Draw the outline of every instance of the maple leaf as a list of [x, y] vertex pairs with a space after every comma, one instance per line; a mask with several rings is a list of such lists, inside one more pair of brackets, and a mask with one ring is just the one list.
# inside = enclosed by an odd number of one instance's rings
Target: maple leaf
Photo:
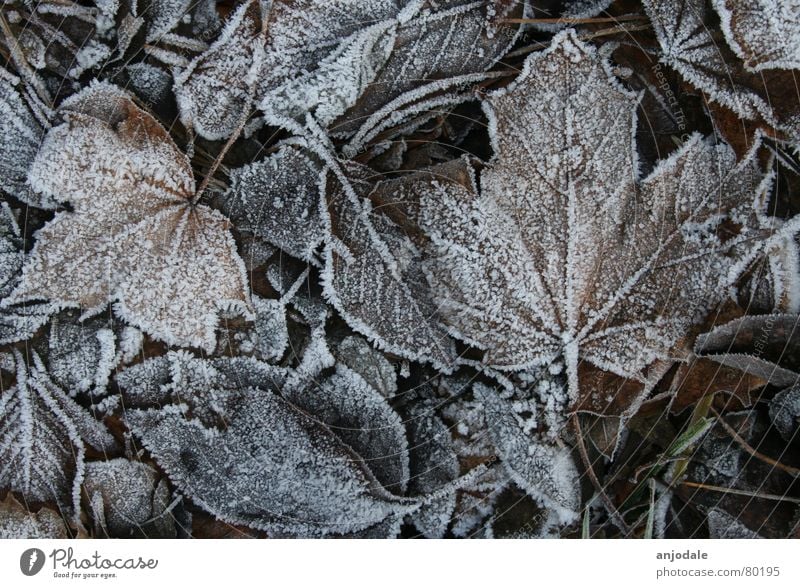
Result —
[[33, 188], [70, 204], [74, 210], [60, 212], [36, 234], [36, 244], [24, 266], [21, 282], [3, 305], [43, 298], [66, 307], [82, 307], [88, 315], [115, 301], [114, 310], [123, 319], [167, 344], [201, 347], [213, 351], [219, 309], [232, 308], [249, 317], [249, 291], [244, 267], [228, 229], [229, 223], [220, 213], [194, 202], [195, 183], [188, 158], [178, 150], [163, 127], [119, 89], [108, 84], [96, 83], [64, 103], [60, 109], [65, 122], [49, 131], [28, 175]]
[[739, 57], [744, 61], [745, 67], [751, 71], [760, 71], [773, 68], [796, 69], [800, 64], [800, 3], [795, 0], [746, 0], [712, 0], [713, 5], [720, 16], [722, 29], [728, 44]]
[[15, 350], [16, 384], [0, 396], [0, 489], [18, 492], [30, 502], [55, 502], [69, 512], [79, 513], [79, 488], [84, 472], [84, 458], [86, 443], [100, 451], [114, 451], [116, 443], [104, 425], [71, 399], [50, 379], [40, 358], [34, 352], [31, 365], [27, 366], [20, 353]]
[[479, 184], [466, 159], [460, 176], [449, 163], [422, 175], [384, 183], [376, 191], [377, 202], [406, 202], [393, 205], [426, 235], [417, 241], [426, 247], [426, 271], [441, 317], [454, 335], [485, 350], [485, 363], [505, 369], [523, 369], [565, 357], [572, 399], [577, 398], [579, 358], [620, 376], [644, 380], [643, 370], [659, 358], [668, 358], [673, 345], [720, 300], [753, 251], [743, 244], [750, 238], [759, 246], [758, 215], [764, 205], [763, 179], [751, 157], [738, 164], [730, 147], [713, 144], [695, 135], [647, 177], [638, 181], [634, 137], [638, 97], [615, 81], [602, 57], [568, 30], [556, 36], [549, 50], [530, 56], [516, 83], [489, 96], [485, 105], [496, 158], [481, 174]]

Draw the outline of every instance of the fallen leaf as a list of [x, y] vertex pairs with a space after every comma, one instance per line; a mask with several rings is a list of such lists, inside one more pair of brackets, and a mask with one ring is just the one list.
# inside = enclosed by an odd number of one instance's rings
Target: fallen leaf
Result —
[[537, 439], [535, 435], [525, 431], [524, 424], [508, 402], [499, 396], [497, 392], [481, 384], [476, 384], [474, 390], [485, 406], [487, 427], [504, 466], [515, 483], [543, 506], [554, 510], [562, 522], [571, 522], [577, 518], [581, 500], [579, 474], [569, 449]]
[[797, 69], [800, 65], [800, 4], [795, 0], [784, 1], [766, 0], [713, 0], [712, 4], [720, 16], [721, 26], [728, 44], [743, 61], [746, 68], [756, 72], [768, 69]]
[[325, 297], [339, 312], [352, 329], [364, 335], [380, 349], [417, 361], [430, 361], [441, 370], [451, 369], [455, 358], [454, 346], [442, 325], [421, 271], [418, 252], [401, 228], [380, 214], [373, 214], [370, 204], [364, 197], [373, 187], [372, 172], [362, 166], [350, 163], [347, 187], [329, 171], [326, 196], [330, 237], [325, 249], [325, 267], [322, 277]]
[[[19, 283], [24, 260], [23, 245], [19, 228], [13, 213], [7, 203], [3, 202], [0, 206], [0, 300], [5, 301], [16, 288]], [[0, 345], [28, 339], [33, 336], [55, 310], [50, 304], [19, 304], [15, 305], [2, 303], [0, 307]]]
[[139, 537], [152, 539], [176, 537], [176, 521], [170, 510], [172, 498], [166, 480], [160, 480], [155, 469], [143, 463], [120, 458], [102, 462], [96, 461], [87, 463], [83, 488], [95, 526], [95, 537], [106, 538], [110, 537], [119, 538]]
[[79, 512], [79, 489], [84, 473], [84, 457], [87, 444], [99, 451], [114, 451], [116, 443], [104, 425], [62, 391], [49, 377], [38, 355], [33, 353], [31, 366], [27, 365], [20, 353], [15, 351], [16, 369], [16, 384], [0, 395], [0, 486], [0, 490], [9, 490], [20, 493], [27, 501], [35, 503], [54, 502], [72, 516]]
[[323, 424], [289, 404], [271, 391], [248, 388], [236, 392], [239, 401], [232, 401], [225, 430], [207, 427], [196, 419], [188, 419], [175, 404], [159, 409], [128, 411], [128, 424], [180, 490], [200, 507], [230, 524], [241, 524], [279, 536], [323, 536], [347, 534], [364, 530], [395, 514], [415, 510], [415, 501], [396, 497], [381, 489], [365, 464]]
[[35, 512], [31, 512], [16, 500], [12, 494], [8, 493], [5, 500], [0, 503], [0, 539], [67, 539], [72, 538], [62, 517], [54, 510], [44, 507]]
[[721, 301], [768, 231], [759, 225], [765, 198], [762, 176], [752, 158], [738, 163], [730, 147], [694, 136], [643, 179], [638, 181], [634, 137], [638, 97], [620, 86], [602, 57], [570, 31], [558, 34], [548, 50], [529, 56], [522, 73], [513, 84], [488, 96], [485, 105], [496, 157], [477, 179], [471, 160], [461, 160], [467, 181], [452, 171], [452, 162], [395, 182], [385, 182], [379, 190], [392, 195], [387, 214], [394, 208], [424, 235], [416, 241], [424, 250], [425, 270], [439, 313], [453, 335], [485, 351], [484, 363], [506, 370], [520, 370], [565, 358], [571, 399], [579, 399], [579, 365], [583, 360], [617, 376], [647, 381], [646, 368], [658, 360], [671, 361], [676, 344]]
[[201, 347], [209, 351], [214, 349], [219, 310], [232, 309], [250, 317], [249, 292], [244, 265], [228, 230], [229, 222], [220, 213], [194, 202], [195, 181], [187, 157], [179, 151], [164, 128], [154, 118], [136, 106], [127, 94], [110, 84], [96, 83], [68, 100], [59, 109], [66, 122], [52, 129], [47, 135], [28, 175], [35, 190], [71, 204], [73, 210], [60, 212], [35, 235], [36, 243], [24, 266], [21, 282], [2, 306], [42, 298], [65, 307], [80, 307], [89, 316], [113, 302], [117, 316], [170, 345]]

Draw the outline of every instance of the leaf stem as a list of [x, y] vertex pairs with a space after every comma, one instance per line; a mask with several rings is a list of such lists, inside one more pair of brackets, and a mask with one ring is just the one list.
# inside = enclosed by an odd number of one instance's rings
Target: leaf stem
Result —
[[800, 469], [786, 465], [761, 453], [754, 448], [744, 439], [740, 436], [734, 428], [730, 426], [712, 406], [709, 410], [716, 416], [717, 421], [732, 438], [748, 453], [752, 456], [768, 464], [781, 470], [794, 477], [800, 477]]
[[719, 486], [700, 483], [698, 482], [685, 481], [680, 484], [686, 487], [718, 492], [726, 494], [733, 494], [768, 500], [788, 502], [800, 504], [800, 499], [788, 496], [763, 493], [732, 488], [728, 488]]
[[240, 122], [212, 163], [190, 204], [195, 206], [209, 185], [214, 175], [230, 149], [239, 137], [251, 115], [251, 111], [246, 111]]
[[567, 17], [551, 18], [512, 18], [498, 19], [498, 22], [513, 24], [586, 24], [613, 23], [633, 21], [643, 21], [648, 20], [647, 16], [635, 14], [633, 15], [626, 15], [615, 17], [574, 18]]
[[597, 492], [607, 509], [610, 515], [620, 529], [626, 536], [630, 536], [630, 529], [608, 496], [596, 475], [590, 461], [584, 440], [583, 435], [577, 414], [573, 414], [571, 418], [575, 433], [578, 450], [585, 467], [588, 475]]

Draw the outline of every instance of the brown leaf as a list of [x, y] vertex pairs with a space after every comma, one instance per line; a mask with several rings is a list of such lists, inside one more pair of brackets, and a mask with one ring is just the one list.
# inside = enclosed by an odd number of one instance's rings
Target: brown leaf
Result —
[[0, 539], [32, 539], [36, 538], [59, 539], [69, 539], [71, 535], [61, 516], [55, 511], [46, 507], [42, 507], [36, 512], [31, 512], [18, 502], [14, 496], [9, 492], [6, 497], [0, 504]]
[[[634, 135], [638, 98], [616, 82], [603, 58], [569, 31], [558, 34], [548, 50], [530, 56], [515, 83], [489, 96], [485, 105], [496, 157], [478, 177], [464, 161], [468, 181], [456, 180], [449, 166], [418, 174], [416, 185], [409, 179], [389, 183], [382, 189], [409, 220], [424, 235], [425, 269], [443, 320], [455, 336], [485, 351], [484, 362], [505, 370], [524, 369], [565, 357], [572, 399], [601, 414], [617, 413], [642, 391], [633, 381], [647, 382], [647, 368], [659, 360], [672, 361], [676, 345], [727, 296], [727, 289], [764, 237], [757, 218], [765, 203], [761, 175], [752, 158], [738, 164], [729, 146], [708, 142], [695, 135], [644, 179], [637, 182]], [[602, 381], [597, 388], [604, 394], [578, 393], [583, 362], [621, 378], [621, 384], [609, 393]]]
[[24, 267], [21, 283], [3, 304], [11, 304], [34, 299], [47, 299], [66, 307], [81, 307], [88, 315], [99, 311], [112, 301], [120, 318], [169, 344], [214, 349], [219, 310], [232, 308], [247, 316], [250, 311], [246, 272], [228, 228], [230, 222], [218, 212], [194, 202], [195, 182], [188, 158], [178, 150], [165, 129], [151, 116], [136, 106], [127, 94], [108, 84], [95, 83], [60, 107], [65, 122], [49, 131], [29, 173], [34, 188], [72, 206], [72, 212], [60, 212], [36, 234], [36, 243]]

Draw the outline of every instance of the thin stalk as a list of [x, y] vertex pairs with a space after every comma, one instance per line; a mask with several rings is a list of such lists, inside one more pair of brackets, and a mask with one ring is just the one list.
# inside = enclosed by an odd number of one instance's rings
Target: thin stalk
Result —
[[596, 24], [614, 22], [612, 23], [635, 21], [644, 21], [649, 19], [643, 15], [624, 15], [617, 17], [572, 18], [567, 17], [553, 18], [511, 18], [499, 19], [499, 22], [511, 24]]
[[581, 428], [577, 414], [571, 418], [575, 432], [578, 449], [588, 475], [598, 494], [609, 512], [609, 514], [626, 536], [630, 535], [630, 529], [606, 493], [594, 471], [586, 449]]
[[697, 482], [685, 481], [680, 484], [686, 487], [718, 492], [725, 494], [733, 494], [768, 500], [788, 502], [800, 504], [800, 499], [792, 497], [779, 495], [762, 493], [751, 491], [729, 488], [718, 486], [705, 484]]
[[748, 453], [752, 456], [768, 464], [781, 470], [794, 477], [800, 477], [800, 469], [790, 466], [784, 464], [759, 452], [737, 433], [735, 429], [725, 422], [713, 407], [709, 410], [717, 417], [717, 421], [734, 440]]
[[239, 137], [251, 115], [248, 110], [242, 118], [234, 132], [229, 138], [218, 155], [217, 155], [199, 187], [192, 201], [193, 205], [197, 203], [209, 185], [214, 175], [224, 159], [227, 153]]

